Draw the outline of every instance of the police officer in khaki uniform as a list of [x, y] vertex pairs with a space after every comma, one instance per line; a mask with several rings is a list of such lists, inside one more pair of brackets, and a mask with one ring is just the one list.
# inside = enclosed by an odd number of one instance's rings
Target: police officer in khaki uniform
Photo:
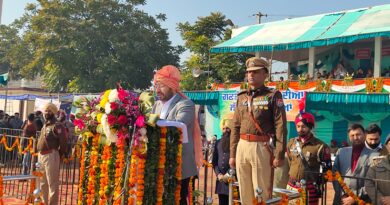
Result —
[[[272, 197], [273, 173], [273, 168], [281, 166], [285, 157], [286, 139], [287, 132], [286, 121], [286, 115], [282, 96], [280, 92], [268, 88], [263, 84], [268, 75], [268, 63], [260, 58], [254, 57], [246, 61], [248, 85], [248, 90], [239, 93], [233, 120], [232, 134], [230, 141], [230, 158], [229, 163], [232, 168], [236, 167], [238, 179], [241, 201], [242, 205], [251, 205], [255, 196], [255, 190], [260, 187], [263, 191], [262, 198], [266, 200]], [[271, 148], [272, 144], [276, 144], [276, 148], [273, 154]], [[269, 142], [272, 138], [272, 143]]]
[[[287, 147], [288, 162], [290, 167], [289, 175], [290, 179], [286, 188], [297, 191], [301, 187], [300, 180], [305, 179], [308, 196], [308, 204], [318, 205], [318, 201], [321, 196], [320, 187], [320, 181], [317, 180], [321, 178], [319, 174], [311, 173], [309, 172], [319, 172], [322, 165], [323, 169], [323, 172], [331, 168], [331, 157], [330, 148], [325, 143], [313, 136], [311, 131], [315, 124], [314, 116], [309, 113], [302, 112], [296, 117], [295, 122], [298, 136], [289, 140]], [[289, 204], [296, 204], [293, 199]]]
[[59, 183], [60, 175], [59, 177], [60, 169], [59, 171], [60, 163], [60, 156], [61, 156], [66, 154], [67, 144], [65, 137], [65, 128], [62, 123], [56, 121], [56, 116], [58, 109], [53, 103], [47, 103], [44, 108], [45, 125], [43, 127], [37, 144], [38, 156], [38, 162], [44, 167], [43, 173], [43, 177], [41, 185], [41, 191], [42, 189], [44, 203], [48, 205], [55, 205], [59, 204], [58, 198], [59, 194]]
[[[372, 202], [376, 202], [375, 203], [372, 204], [383, 205], [381, 204], [388, 205], [390, 204], [390, 181], [389, 183], [390, 177], [390, 155], [385, 155], [387, 156], [379, 156], [373, 157], [370, 167], [367, 173], [367, 178], [375, 179], [379, 180], [376, 188], [375, 185], [374, 181], [366, 180], [365, 183], [365, 189]], [[382, 180], [388, 180], [386, 181], [380, 181]], [[376, 196], [376, 201], [375, 200], [375, 194]]]

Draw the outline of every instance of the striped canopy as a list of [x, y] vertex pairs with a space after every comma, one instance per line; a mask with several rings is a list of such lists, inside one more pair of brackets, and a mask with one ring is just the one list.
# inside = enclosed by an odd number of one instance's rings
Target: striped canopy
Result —
[[211, 52], [215, 53], [236, 52], [259, 52], [282, 51], [324, 46], [340, 43], [351, 43], [357, 40], [366, 39], [382, 36], [383, 37], [390, 37], [390, 4], [377, 6], [366, 8], [312, 16], [290, 19], [238, 28], [233, 30], [233, 34], [231, 39], [216, 46], [211, 48]]

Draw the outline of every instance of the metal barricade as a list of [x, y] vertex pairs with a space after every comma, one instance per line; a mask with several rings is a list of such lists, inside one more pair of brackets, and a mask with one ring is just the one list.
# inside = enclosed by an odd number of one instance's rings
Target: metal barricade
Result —
[[[343, 192], [342, 188], [337, 180], [335, 180], [331, 182], [327, 182], [324, 177], [327, 173], [312, 172], [308, 172], [307, 173], [317, 174], [320, 178], [324, 180], [324, 183], [321, 183], [321, 188], [322, 186], [323, 193], [321, 197], [321, 203], [319, 204], [333, 204], [333, 201], [335, 197], [337, 191], [334, 186], [340, 186], [340, 189], [338, 189], [340, 197], [341, 196], [346, 195]], [[375, 179], [363, 177], [359, 177], [340, 175], [340, 176], [343, 181], [346, 179], [351, 179], [360, 181], [360, 184], [364, 184], [367, 182], [365, 181], [370, 181], [374, 184], [375, 190], [379, 190], [378, 189], [378, 183], [385, 183], [390, 185], [390, 180]], [[364, 200], [368, 200], [372, 204], [376, 204], [374, 203], [377, 199], [378, 195], [378, 191], [376, 191], [374, 199], [366, 198], [364, 198]], [[355, 193], [359, 191], [356, 190], [350, 190], [360, 198], [362, 193]], [[365, 189], [360, 190], [365, 192]]]
[[[24, 159], [28, 153], [20, 153], [19, 148], [15, 147], [11, 150], [7, 150], [7, 147], [10, 148], [15, 143], [16, 139], [23, 139], [27, 141], [29, 140], [28, 138], [20, 137], [22, 134], [22, 130], [0, 128], [0, 138], [5, 139], [0, 145], [0, 174], [11, 178], [14, 180], [4, 180], [4, 196], [11, 196], [22, 200], [26, 200], [26, 196], [28, 196], [28, 188], [30, 185], [31, 180], [25, 180], [26, 176], [31, 176], [36, 167], [34, 165], [37, 160], [37, 155], [30, 155], [31, 157], [28, 163], [28, 171], [23, 174], [24, 168], [23, 163]], [[70, 205], [77, 204], [77, 196], [79, 177], [79, 160], [77, 156], [81, 154], [73, 152], [72, 156], [68, 156], [68, 160], [61, 160], [60, 165], [60, 187], [59, 204]], [[36, 150], [37, 138], [39, 136], [39, 132], [37, 132], [36, 137], [33, 141], [33, 150]], [[76, 142], [72, 141], [68, 143], [72, 147], [76, 146]], [[77, 152], [82, 151], [79, 148]], [[23, 145], [21, 148], [24, 149]], [[6, 147], [3, 143], [7, 145]]]

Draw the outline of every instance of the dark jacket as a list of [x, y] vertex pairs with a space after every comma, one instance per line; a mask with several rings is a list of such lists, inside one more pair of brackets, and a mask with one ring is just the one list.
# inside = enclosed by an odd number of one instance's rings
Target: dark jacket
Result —
[[[213, 153], [212, 166], [213, 164], [214, 172], [218, 178], [218, 174], [222, 174], [222, 175], [226, 174], [229, 170], [230, 169], [229, 162], [229, 152], [223, 152], [221, 140], [217, 140]], [[216, 188], [215, 193], [218, 194], [222, 194], [227, 195], [229, 194], [229, 190], [228, 183], [220, 182], [217, 178], [216, 184]]]

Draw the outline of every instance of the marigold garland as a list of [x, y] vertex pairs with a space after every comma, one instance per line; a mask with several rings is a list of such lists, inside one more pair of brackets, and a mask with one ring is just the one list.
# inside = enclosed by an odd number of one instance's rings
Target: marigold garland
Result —
[[137, 200], [136, 204], [138, 205], [142, 204], [144, 193], [144, 181], [145, 165], [146, 161], [145, 159], [140, 157], [138, 161], [137, 172], [138, 170], [137, 177], [137, 187], [136, 196]]
[[134, 205], [136, 200], [136, 195], [135, 197], [136, 192], [135, 188], [137, 181], [137, 169], [138, 159], [137, 150], [133, 148], [132, 151], [131, 155], [130, 170], [130, 174], [128, 182], [129, 190], [128, 204], [130, 205]]
[[193, 204], [193, 196], [194, 198], [193, 193], [193, 183], [194, 177], [191, 177], [189, 182], [188, 191], [188, 201], [190, 205]]
[[328, 170], [324, 176], [325, 179], [330, 182], [335, 181], [337, 181], [344, 191], [348, 196], [353, 198], [359, 205], [371, 205], [370, 203], [366, 203], [365, 201], [361, 199], [355, 194], [354, 193], [345, 183], [342, 178], [340, 173], [337, 171], [333, 174], [331, 170]]
[[203, 160], [203, 165], [207, 167], [213, 167], [212, 163], [207, 162], [209, 161]]
[[103, 152], [101, 156], [102, 161], [100, 165], [100, 172], [101, 170], [100, 179], [99, 198], [100, 198], [99, 203], [99, 205], [105, 205], [108, 198], [108, 194], [107, 196], [106, 191], [108, 188], [108, 183], [109, 179], [108, 174], [108, 163], [111, 157], [111, 151], [110, 146], [106, 145], [103, 148]]
[[[24, 148], [22, 148], [22, 146], [20, 142], [20, 137], [16, 137], [15, 140], [11, 146], [8, 146], [8, 140], [6, 134], [3, 134], [3, 135], [0, 140], [0, 145], [3, 144], [6, 150], [9, 152], [14, 151], [12, 150], [17, 149], [19, 154], [25, 154], [29, 151], [31, 155], [36, 157], [39, 154], [36, 152], [34, 152], [33, 143], [34, 145], [34, 137], [32, 137], [28, 138], [28, 145]], [[78, 145], [75, 145], [75, 147], [76, 151], [75, 151], [74, 155], [69, 155], [69, 157], [67, 158], [62, 158], [62, 159], [64, 163], [68, 163], [76, 158], [80, 158], [80, 154], [77, 150]]]
[[114, 199], [118, 199], [114, 201], [114, 204], [117, 205], [121, 204], [121, 197], [119, 197], [121, 193], [123, 187], [122, 174], [124, 169], [125, 163], [125, 144], [124, 140], [120, 140], [122, 141], [116, 146], [118, 147], [117, 152], [116, 166], [115, 175], [115, 182]]
[[112, 199], [113, 201], [112, 195], [114, 194], [115, 180], [116, 164], [115, 164], [117, 156], [118, 151], [118, 147], [114, 144], [111, 144], [110, 148], [111, 150], [111, 157], [108, 162], [108, 184], [106, 190], [106, 194], [110, 200], [109, 199], [108, 204], [112, 204]]
[[238, 202], [239, 198], [239, 194], [238, 187], [237, 186], [233, 186], [233, 201], [234, 205], [238, 205], [241, 203]]
[[178, 148], [176, 158], [177, 161], [176, 174], [175, 173], [176, 178], [178, 181], [175, 193], [175, 200], [176, 204], [180, 204], [180, 199], [181, 185], [180, 181], [182, 178], [182, 149], [183, 147], [182, 142], [183, 138], [182, 131], [183, 130], [179, 129], [179, 133]]
[[[75, 124], [77, 133], [82, 135], [82, 142], [86, 143], [82, 151], [80, 177], [78, 205], [89, 204], [109, 205], [116, 204], [156, 204], [158, 197], [161, 204], [171, 204], [180, 202], [181, 158], [182, 146], [179, 131], [175, 128], [164, 128], [171, 131], [170, 138], [164, 137], [160, 138], [161, 132], [159, 127], [147, 125], [145, 120], [146, 113], [140, 113], [140, 103], [136, 94], [123, 90], [119, 85], [117, 89], [107, 91], [97, 99], [91, 99], [83, 98], [74, 104], [81, 110], [76, 114]], [[123, 176], [126, 165], [126, 159], [130, 161], [128, 176]], [[131, 155], [125, 150], [130, 149], [126, 143], [132, 136]], [[63, 160], [68, 162], [74, 159], [73, 155]], [[128, 188], [128, 192], [122, 193], [123, 187]], [[129, 177], [128, 181], [123, 181], [124, 177]], [[125, 198], [120, 197], [123, 193]]]
[[256, 197], [252, 200], [252, 204], [255, 205], [266, 205], [266, 204], [262, 199], [260, 203]]
[[280, 200], [279, 205], [288, 205], [289, 203], [289, 198], [287, 194], [281, 194], [281, 202]]
[[[280, 205], [288, 205], [289, 203], [289, 198], [287, 194], [281, 194], [281, 201], [280, 199], [279, 203], [276, 204]], [[263, 200], [262, 199], [260, 203], [257, 198], [254, 198], [252, 202], [253, 204], [254, 205], [266, 205], [266, 202]], [[234, 204], [239, 204], [238, 202], [234, 202]], [[233, 199], [234, 197], [234, 192], [233, 193]], [[234, 191], [234, 189], [232, 190]], [[298, 203], [296, 204], [298, 205]]]
[[163, 128], [161, 128], [160, 147], [160, 151], [158, 167], [157, 189], [157, 205], [162, 205], [163, 200], [162, 200], [164, 189], [164, 183], [163, 185], [164, 180], [166, 157], [166, 146], [167, 140], [166, 138], [167, 130], [164, 126]]
[[80, 175], [79, 182], [78, 201], [78, 205], [81, 205], [85, 203], [85, 200], [83, 200], [86, 192], [86, 187], [85, 178], [86, 174], [85, 167], [88, 166], [86, 160], [87, 146], [87, 142], [84, 141], [82, 144], [82, 153], [80, 161], [80, 170], [79, 168]]
[[[32, 180], [31, 181], [29, 193], [29, 195], [26, 200], [25, 205], [29, 205], [29, 204], [34, 202], [34, 198], [33, 193], [36, 187], [36, 180], [34, 179]], [[33, 174], [36, 177], [42, 177], [43, 175], [44, 174], [38, 171], [34, 171]]]
[[298, 191], [299, 192], [301, 197], [296, 202], [297, 205], [301, 205], [301, 204], [305, 205], [306, 203], [307, 198], [306, 194], [306, 190], [301, 188], [299, 188]]
[[178, 129], [175, 128], [167, 127], [167, 134], [166, 157], [164, 183], [163, 204], [179, 204], [180, 200], [180, 191], [181, 185], [180, 187], [181, 173], [181, 157], [182, 153], [181, 138], [182, 138], [181, 133]]
[[98, 146], [99, 134], [95, 134], [91, 140], [91, 144], [88, 146], [91, 146], [90, 158], [90, 162], [88, 172], [87, 192], [86, 201], [88, 205], [93, 204], [94, 204], [95, 196], [96, 188], [95, 190], [96, 173], [98, 158], [98, 150], [97, 152]]
[[1, 140], [1, 142], [4, 146], [6, 150], [10, 152], [11, 151], [16, 147], [20, 146], [19, 139], [19, 137], [16, 137], [15, 140], [11, 146], [9, 147], [7, 142], [6, 135], [7, 134], [3, 134], [3, 136]]

